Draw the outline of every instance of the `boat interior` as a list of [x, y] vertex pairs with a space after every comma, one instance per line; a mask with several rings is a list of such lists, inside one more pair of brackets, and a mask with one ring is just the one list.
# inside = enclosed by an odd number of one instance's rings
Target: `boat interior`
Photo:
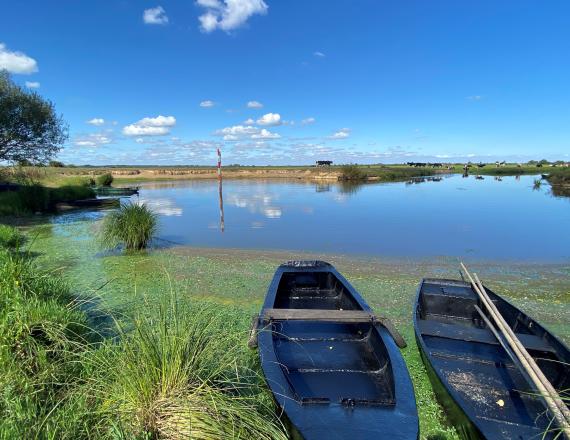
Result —
[[[426, 280], [422, 286], [416, 312], [417, 328], [426, 346], [434, 368], [439, 369], [450, 386], [483, 417], [523, 424], [534, 425], [535, 414], [544, 413], [544, 408], [527, 382], [481, 317], [474, 305], [485, 311], [476, 293], [469, 284], [458, 281]], [[494, 295], [490, 295], [502, 315], [555, 388], [565, 390], [570, 388], [570, 360], [565, 352], [561, 352], [561, 345], [531, 319], [514, 307]], [[501, 402], [505, 410], [497, 412], [497, 402]]]
[[[316, 404], [339, 403], [349, 406], [360, 405], [395, 405], [395, 394], [391, 363], [385, 346], [378, 332], [371, 322], [321, 322], [317, 320], [275, 320], [271, 322], [275, 351], [284, 374], [295, 393], [297, 400], [304, 404]], [[280, 280], [273, 308], [327, 310], [362, 310], [360, 306], [343, 284], [333, 273], [325, 271], [318, 272], [285, 272]]]

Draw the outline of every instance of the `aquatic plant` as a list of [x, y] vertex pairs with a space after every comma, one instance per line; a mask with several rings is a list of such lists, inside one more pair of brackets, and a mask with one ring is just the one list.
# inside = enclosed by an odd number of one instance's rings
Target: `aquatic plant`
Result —
[[7, 225], [0, 224], [0, 248], [5, 248], [12, 249], [18, 247], [24, 243], [25, 237], [14, 227]]
[[111, 173], [106, 173], [101, 175], [97, 176], [96, 181], [97, 185], [102, 186], [111, 186], [112, 183], [114, 179]]
[[146, 248], [157, 231], [157, 215], [144, 204], [131, 203], [127, 203], [120, 206], [118, 210], [111, 213], [104, 219], [100, 234], [100, 238], [104, 247], [109, 248], [113, 248], [118, 245], [122, 245], [129, 250], [140, 250]]
[[539, 179], [535, 179], [533, 185], [533, 189], [540, 189], [541, 187], [542, 181]]

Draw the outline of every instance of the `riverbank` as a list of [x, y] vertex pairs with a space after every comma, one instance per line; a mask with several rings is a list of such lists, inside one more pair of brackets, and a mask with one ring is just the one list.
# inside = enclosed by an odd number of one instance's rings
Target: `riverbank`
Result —
[[[46, 186], [58, 186], [72, 178], [92, 178], [108, 173], [112, 174], [117, 184], [144, 181], [198, 179], [216, 179], [218, 176], [216, 167], [211, 166], [70, 166], [68, 167], [25, 167], [21, 170]], [[343, 175], [343, 165], [336, 165], [323, 167], [307, 166], [240, 166], [230, 165], [222, 167], [224, 179], [293, 179], [330, 182], [339, 180]], [[435, 167], [427, 166], [419, 167], [402, 164], [392, 164], [380, 165], [354, 165], [359, 175], [365, 177], [361, 180], [388, 182], [401, 181], [417, 176], [439, 174], [462, 174], [464, 164], [444, 164]], [[468, 172], [473, 174], [505, 176], [535, 174], [564, 171], [562, 168], [539, 167], [532, 165], [507, 164], [502, 166], [488, 164], [483, 167], [472, 165]]]
[[[187, 247], [162, 248], [135, 254], [102, 253], [93, 238], [99, 223], [86, 213], [61, 221], [28, 228], [28, 235], [34, 237], [31, 250], [38, 254], [37, 261], [42, 267], [51, 269], [58, 268], [68, 281], [76, 294], [97, 296], [97, 309], [109, 311], [94, 320], [103, 333], [106, 327], [113, 328], [113, 322], [105, 317], [113, 315], [128, 325], [133, 314], [155, 310], [153, 304], [174, 290], [182, 301], [208, 300], [225, 309], [231, 308], [239, 319], [240, 344], [245, 345], [247, 338], [248, 318], [260, 308], [268, 285], [278, 264], [292, 258], [324, 259], [335, 265], [361, 293], [374, 310], [393, 319], [410, 346], [402, 351], [414, 382], [420, 418], [422, 438], [456, 438], [453, 430], [447, 427], [442, 410], [436, 402], [415, 344], [411, 319], [411, 309], [419, 279], [429, 276], [458, 278], [458, 262], [454, 259], [407, 259], [365, 258], [277, 251], [256, 251], [229, 249], [202, 249]], [[489, 287], [500, 293], [547, 326], [565, 341], [570, 343], [570, 300], [568, 280], [570, 269], [569, 264], [530, 264], [479, 262], [470, 264], [470, 268], [479, 274]]]

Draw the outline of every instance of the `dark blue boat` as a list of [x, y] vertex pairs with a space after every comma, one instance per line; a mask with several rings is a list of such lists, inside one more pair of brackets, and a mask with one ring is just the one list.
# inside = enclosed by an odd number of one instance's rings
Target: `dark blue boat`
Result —
[[414, 392], [406, 366], [395, 341], [404, 343], [388, 321], [376, 316], [360, 295], [334, 267], [322, 261], [303, 261], [284, 264], [278, 268], [270, 285], [258, 322], [258, 344], [261, 363], [267, 382], [291, 430], [293, 438], [314, 439], [401, 439], [416, 440], [419, 434], [418, 419]]
[[[415, 305], [414, 324], [417, 343], [436, 395], [446, 410], [447, 417], [455, 426], [462, 437], [468, 439], [532, 439], [537, 440], [563, 438], [557, 426], [550, 421], [542, 399], [529, 383], [486, 324], [479, 311], [485, 310], [471, 284], [461, 281], [437, 279], [425, 279], [420, 283]], [[570, 352], [566, 346], [546, 329], [514, 306], [490, 290], [485, 289], [501, 314], [555, 389], [568, 392], [570, 388]]]

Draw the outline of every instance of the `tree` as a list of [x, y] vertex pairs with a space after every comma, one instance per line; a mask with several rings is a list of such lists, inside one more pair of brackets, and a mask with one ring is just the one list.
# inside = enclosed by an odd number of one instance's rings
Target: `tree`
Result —
[[44, 163], [50, 160], [62, 147], [68, 136], [67, 124], [63, 120], [61, 116], [57, 115], [53, 104], [35, 92], [26, 91], [12, 81], [7, 72], [0, 70], [0, 161], [15, 162], [27, 161], [31, 163]]

